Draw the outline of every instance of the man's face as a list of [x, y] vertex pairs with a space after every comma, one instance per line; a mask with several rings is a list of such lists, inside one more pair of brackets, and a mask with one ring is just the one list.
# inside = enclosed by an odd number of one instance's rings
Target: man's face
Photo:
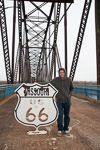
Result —
[[60, 70], [59, 74], [61, 78], [64, 78], [65, 77], [65, 73], [64, 70]]

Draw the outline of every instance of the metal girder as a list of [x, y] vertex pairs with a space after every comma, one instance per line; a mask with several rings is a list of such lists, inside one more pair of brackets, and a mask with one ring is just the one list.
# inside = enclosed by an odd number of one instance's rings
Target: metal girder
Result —
[[15, 66], [14, 77], [14, 83], [18, 82], [17, 81], [17, 78], [19, 65], [19, 54], [20, 56], [19, 50], [20, 52], [19, 45], [18, 48], [17, 53]]
[[65, 28], [64, 32], [65, 44], [65, 65], [66, 73], [66, 77], [68, 74], [68, 68], [67, 61], [68, 63], [67, 58], [67, 14], [66, 10], [67, 8], [67, 4], [65, 2], [64, 7], [65, 16], [64, 19], [64, 30]]
[[[50, 49], [46, 46], [48, 48], [45, 48], [44, 44], [48, 44], [50, 47], [51, 50], [52, 45], [50, 46], [50, 43], [46, 40], [47, 36], [48, 29], [51, 23], [52, 24], [53, 24], [53, 20], [52, 22], [51, 18], [53, 10], [54, 4], [51, 4], [51, 7], [49, 15], [46, 14], [41, 8], [48, 3], [43, 4], [39, 5], [34, 4], [36, 3], [31, 2], [31, 3], [35, 8], [26, 14], [26, 19], [27, 31], [30, 38], [28, 38], [29, 50], [30, 59], [31, 71], [31, 76], [33, 80], [45, 80], [42, 78], [46, 78], [44, 76], [44, 71], [46, 67], [48, 68], [45, 61], [46, 59], [46, 49]], [[38, 16], [33, 16], [36, 11], [37, 11], [42, 15]], [[44, 23], [48, 25], [43, 25]], [[29, 22], [31, 23], [29, 26]]]
[[5, 65], [6, 71], [7, 83], [10, 84], [11, 82], [11, 72], [10, 63], [9, 52], [8, 39], [7, 32], [6, 19], [5, 8], [4, 4], [4, 0], [1, 0], [0, 5], [0, 21], [1, 31], [2, 41], [4, 56]]
[[[20, 83], [25, 82], [27, 83], [37, 81], [41, 81], [41, 82], [45, 81], [49, 81], [50, 77], [51, 68], [53, 67], [54, 69], [54, 76], [56, 76], [56, 67], [57, 67], [56, 63], [57, 61], [58, 67], [62, 65], [61, 64], [59, 54], [57, 47], [57, 43], [58, 27], [59, 21], [60, 9], [61, 3], [56, 4], [54, 3], [46, 3], [48, 2], [39, 3], [28, 1], [27, 3], [29, 4], [30, 8], [31, 9], [27, 9], [27, 7], [26, 2], [18, 0], [13, 2], [13, 21], [12, 26], [13, 24], [12, 43], [12, 74], [11, 83], [15, 83], [18, 82]], [[16, 10], [18, 10], [18, 34], [19, 38], [18, 43], [18, 48], [16, 56], [16, 62], [14, 59], [15, 44], [16, 40], [15, 36], [16, 18], [17, 20], [16, 14]], [[58, 5], [57, 8], [57, 12], [54, 12], [54, 5]], [[54, 60], [51, 58], [55, 50], [54, 59]], [[55, 13], [56, 18], [51, 14]], [[53, 41], [53, 37], [54, 35], [54, 39]], [[19, 81], [17, 81], [18, 79], [19, 77]], [[17, 5], [16, 6], [16, 1], [17, 3]], [[53, 30], [52, 32], [50, 31]], [[7, 61], [8, 63], [8, 58]]]
[[20, 1], [17, 2], [18, 6], [18, 20], [19, 34], [19, 49], [20, 53], [19, 58], [19, 84], [21, 82], [22, 84], [23, 80], [23, 57], [22, 44], [22, 2]]
[[15, 52], [15, 32], [16, 18], [16, 0], [14, 2], [13, 15], [13, 30], [12, 43], [12, 73], [11, 82], [13, 85], [14, 81], [14, 60], [15, 54], [14, 56]]
[[56, 61], [56, 56], [55, 58], [56, 54], [56, 48], [57, 44], [55, 43], [57, 43], [58, 29], [59, 24], [60, 12], [61, 8], [60, 10], [61, 6], [61, 3], [58, 3], [57, 8], [57, 13], [55, 23], [54, 36], [53, 48], [52, 55], [51, 67], [50, 72], [50, 81], [52, 78], [53, 72], [53, 68], [54, 68], [54, 76], [55, 76], [56, 67], [55, 69], [54, 66], [56, 66], [55, 62], [56, 63], [55, 59]]
[[[46, 2], [52, 2], [65, 3], [73, 3], [75, 1], [73, 0], [45, 0], [45, 1]], [[44, 0], [35, 0], [34, 1], [43, 2]], [[28, 1], [28, 0], [24, 0], [24, 1]], [[32, 0], [29, 1], [33, 1], [33, 0]]]
[[80, 25], [77, 39], [75, 50], [74, 54], [71, 68], [69, 77], [70, 77], [72, 81], [74, 78], [75, 73], [78, 61], [81, 48], [84, 35], [85, 30], [88, 17], [91, 4], [92, 0], [85, 0], [84, 8], [83, 11]]
[[[41, 65], [43, 66], [43, 54], [41, 53], [42, 49], [43, 42], [43, 38], [45, 34], [44, 35], [45, 29], [43, 28], [41, 28], [41, 24], [45, 22], [43, 20], [42, 22], [38, 21], [36, 23], [36, 19], [35, 21], [33, 20], [31, 20], [31, 23], [33, 23], [33, 26], [28, 29], [29, 32], [30, 28], [32, 33], [33, 33], [33, 37], [28, 40], [32, 43], [29, 44], [33, 44], [28, 47], [32, 46], [30, 47], [34, 46], [33, 47], [33, 51], [31, 53], [31, 47], [30, 49], [31, 66], [31, 75], [33, 79], [35, 79], [37, 74], [37, 70], [39, 67], [38, 68], [39, 62], [40, 57], [38, 56], [41, 56], [41, 63], [42, 63]], [[46, 13], [42, 12], [44, 11], [40, 9], [40, 8], [45, 5], [43, 4], [39, 6], [35, 5], [37, 4], [32, 3], [35, 7], [36, 8], [32, 11], [30, 12], [36, 12], [37, 10], [42, 13], [42, 14], [45, 18], [46, 19], [48, 18], [48, 14], [47, 16]], [[37, 27], [39, 31], [38, 32], [35, 28]], [[35, 17], [35, 19], [39, 18], [37, 17], [39, 16]], [[41, 49], [38, 49], [38, 47], [41, 47]], [[30, 16], [27, 17], [30, 18]], [[28, 26], [28, 23], [27, 24]]]
[[[53, 12], [54, 7], [54, 3], [52, 3], [50, 11], [49, 17], [47, 17], [48, 21], [47, 26], [46, 28], [44, 37], [42, 47], [42, 52], [40, 53], [44, 52], [45, 54], [45, 45], [47, 41], [46, 41], [48, 29], [49, 29], [51, 17]], [[40, 73], [40, 63], [41, 59], [44, 60], [41, 58], [41, 54], [40, 56], [37, 70], [37, 76], [39, 71], [39, 75]], [[44, 72], [43, 68], [42, 70], [41, 68], [41, 72]], [[42, 65], [44, 62], [45, 61], [42, 61]]]
[[[30, 15], [37, 11], [37, 8], [34, 9], [27, 14], [27, 16], [31, 16]], [[42, 4], [38, 6], [39, 9], [43, 7], [43, 6], [47, 4], [47, 2], [43, 2]]]
[[61, 3], [58, 3], [57, 7], [57, 11], [56, 20], [54, 32], [54, 43], [55, 45], [57, 41], [58, 31], [59, 21], [61, 8]]
[[24, 54], [25, 53], [24, 67], [24, 71], [26, 69], [25, 73], [26, 71], [25, 76], [23, 73], [24, 78], [23, 76], [24, 79], [22, 79], [26, 82], [31, 82], [31, 70], [30, 63], [29, 50], [28, 40], [28, 36], [27, 33], [28, 35], [27, 31], [26, 20], [27, 18], [25, 14], [26, 14], [25, 11], [25, 5], [23, 0], [22, 2], [22, 6], [23, 10], [22, 8], [23, 12], [24, 22], [25, 33], [26, 41], [26, 46]]
[[97, 60], [97, 84], [100, 85], [100, 1], [99, 0], [95, 0], [95, 15], [96, 29], [96, 46]]
[[43, 41], [43, 45], [44, 45], [47, 35], [47, 34], [49, 27], [51, 18], [53, 11], [54, 7], [54, 3], [52, 3], [50, 13], [48, 19], [47, 27], [45, 33], [44, 40]]

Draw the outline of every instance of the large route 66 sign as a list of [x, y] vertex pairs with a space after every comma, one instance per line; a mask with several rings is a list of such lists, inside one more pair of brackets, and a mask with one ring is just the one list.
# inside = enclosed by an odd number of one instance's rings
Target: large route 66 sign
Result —
[[[18, 98], [18, 102], [17, 104], [14, 112], [16, 120], [20, 123], [27, 126], [34, 126], [38, 131], [35, 132], [38, 133], [39, 133], [38, 127], [41, 126], [43, 126], [51, 124], [57, 120], [58, 115], [58, 111], [54, 98], [58, 91], [49, 83], [45, 85], [41, 85], [37, 83], [33, 84], [26, 84], [24, 83], [14, 91], [17, 93]], [[32, 131], [30, 134], [33, 133]]]

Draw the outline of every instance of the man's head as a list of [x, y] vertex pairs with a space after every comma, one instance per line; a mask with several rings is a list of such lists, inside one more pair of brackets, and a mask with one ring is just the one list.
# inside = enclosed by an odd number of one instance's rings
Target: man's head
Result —
[[59, 71], [59, 75], [63, 80], [65, 78], [66, 74], [66, 72], [64, 68], [60, 68]]

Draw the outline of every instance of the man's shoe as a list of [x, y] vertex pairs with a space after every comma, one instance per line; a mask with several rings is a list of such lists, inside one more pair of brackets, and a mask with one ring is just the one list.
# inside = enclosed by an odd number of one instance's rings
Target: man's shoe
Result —
[[67, 130], [65, 130], [65, 134], [69, 134], [72, 129], [71, 127]]
[[67, 130], [66, 129], [65, 134], [69, 134], [70, 132], [71, 131]]
[[62, 135], [62, 131], [58, 131], [57, 136], [61, 136]]

